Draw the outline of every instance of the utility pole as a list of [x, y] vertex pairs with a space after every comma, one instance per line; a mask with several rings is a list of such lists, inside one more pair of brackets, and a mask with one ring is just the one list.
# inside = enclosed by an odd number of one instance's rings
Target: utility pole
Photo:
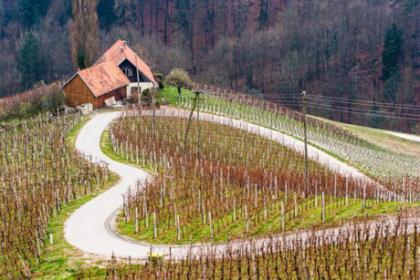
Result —
[[193, 106], [190, 113], [188, 125], [185, 133], [184, 140], [184, 148], [185, 150], [187, 148], [187, 144], [188, 134], [191, 126], [192, 120], [193, 115], [198, 103], [199, 97], [201, 93], [202, 92], [196, 91], [195, 92], [195, 97]]
[[307, 111], [306, 96], [306, 91], [304, 91], [302, 92], [303, 104], [303, 112], [304, 120], [303, 118], [304, 126], [304, 156], [305, 160], [304, 171], [304, 177], [305, 175], [304, 181], [304, 185], [305, 195], [308, 190], [309, 186], [308, 161], [308, 156], [307, 137], [307, 124], [306, 115]]
[[153, 130], [154, 142], [156, 146], [157, 135], [156, 128], [157, 130], [156, 119], [156, 90], [152, 88], [149, 92], [151, 94], [152, 100], [152, 122]]

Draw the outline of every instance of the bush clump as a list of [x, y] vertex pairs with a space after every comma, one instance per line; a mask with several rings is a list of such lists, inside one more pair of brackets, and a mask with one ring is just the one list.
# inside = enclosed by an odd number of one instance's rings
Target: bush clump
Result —
[[142, 92], [141, 97], [141, 104], [149, 106], [152, 105], [153, 101], [153, 96], [155, 99], [155, 104], [158, 108], [160, 104], [160, 98], [159, 93], [156, 89], [150, 88], [151, 89], [146, 89]]
[[42, 83], [38, 84], [32, 89], [26, 92], [7, 97], [0, 99], [0, 120], [5, 120], [15, 118], [27, 118], [42, 112], [56, 112], [64, 106], [65, 98], [61, 83], [55, 83], [47, 85]]
[[186, 71], [182, 69], [176, 68], [175, 68], [168, 74], [165, 80], [166, 84], [173, 86], [187, 89], [191, 89], [193, 86], [193, 82]]

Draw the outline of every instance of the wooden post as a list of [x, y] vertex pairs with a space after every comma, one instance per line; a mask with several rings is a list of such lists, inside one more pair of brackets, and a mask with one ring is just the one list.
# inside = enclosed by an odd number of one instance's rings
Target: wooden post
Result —
[[346, 190], [345, 199], [345, 205], [347, 206], [349, 202], [348, 195], [349, 197], [349, 193], [348, 190], [349, 192], [348, 185], [348, 177], [346, 177], [345, 186]]
[[214, 233], [212, 221], [212, 216], [211, 212], [208, 213], [209, 219], [210, 233], [210, 237], [212, 241], [214, 238]]
[[179, 242], [181, 238], [180, 225], [180, 218], [178, 213], [176, 216], [176, 227], [177, 235], [177, 239]]
[[197, 105], [198, 100], [200, 93], [201, 92], [197, 92], [199, 91], [195, 92], [195, 97], [192, 109], [191, 110], [187, 127], [184, 138], [184, 148], [185, 150], [187, 146], [188, 134], [191, 127], [192, 119], [195, 109]]
[[325, 211], [325, 194], [326, 193], [322, 192], [322, 222], [325, 223], [326, 214]]
[[285, 208], [283, 200], [281, 203], [281, 226], [283, 232], [285, 229]]
[[303, 102], [304, 128], [304, 155], [305, 159], [304, 174], [305, 175], [304, 182], [304, 186], [305, 194], [308, 190], [309, 186], [309, 176], [308, 171], [309, 173], [308, 166], [308, 152], [307, 133], [307, 126], [306, 115], [307, 111], [306, 100], [306, 91], [303, 91], [302, 94], [303, 98]]
[[135, 210], [135, 233], [137, 234], [139, 231], [139, 222], [138, 207], [136, 207]]
[[153, 216], [154, 232], [154, 239], [158, 238], [157, 237], [157, 227], [156, 214], [157, 213], [153, 212]]
[[141, 95], [140, 88], [140, 84], [139, 71], [137, 67], [137, 56], [135, 56], [136, 69], [137, 77], [137, 91], [139, 100], [140, 102], [140, 96], [141, 98], [140, 93]]

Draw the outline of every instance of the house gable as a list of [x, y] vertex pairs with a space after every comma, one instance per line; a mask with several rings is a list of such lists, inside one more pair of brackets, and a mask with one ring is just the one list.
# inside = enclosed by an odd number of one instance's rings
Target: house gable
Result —
[[140, 71], [138, 71], [138, 77], [137, 74], [137, 69], [135, 65], [131, 63], [128, 59], [125, 59], [119, 66], [119, 67], [121, 70], [130, 81], [131, 83], [138, 82], [142, 83], [147, 82], [152, 82]]
[[120, 65], [126, 60], [127, 60], [138, 69], [141, 74], [146, 78], [147, 78], [146, 82], [150, 82], [157, 86], [157, 83], [152, 72], [150, 68], [132, 49], [128, 47], [125, 41], [118, 40], [113, 46], [104, 53], [102, 57], [97, 60], [96, 65], [105, 62], [112, 62], [116, 65]]

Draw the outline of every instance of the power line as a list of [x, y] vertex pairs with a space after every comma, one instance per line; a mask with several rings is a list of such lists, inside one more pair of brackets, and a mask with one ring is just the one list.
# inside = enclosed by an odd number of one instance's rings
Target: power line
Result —
[[[332, 105], [328, 105], [311, 102], [307, 102], [313, 107], [318, 106], [316, 107], [331, 108], [341, 110], [345, 110], [346, 112], [353, 113], [366, 113], [366, 110], [365, 110], [358, 108], [350, 108], [342, 106]], [[419, 117], [420, 119], [420, 114], [412, 114], [396, 112], [388, 112], [378, 111], [374, 114], [379, 115], [384, 114], [384, 115], [388, 114], [392, 114], [401, 116], [414, 117]], [[282, 105], [295, 106], [300, 106], [303, 102], [298, 100], [294, 101], [284, 101], [278, 100], [281, 102], [278, 104]]]
[[[378, 102], [370, 101], [370, 104], [366, 101], [353, 101], [341, 100], [338, 98], [328, 97], [313, 95], [308, 95], [308, 97], [319, 100], [330, 102], [334, 102], [348, 104], [352, 105], [369, 106], [377, 105], [386, 108], [399, 108], [409, 110], [413, 110], [415, 111], [420, 110], [420, 106], [405, 104], [398, 104], [388, 105], [393, 103], [387, 103], [381, 104]], [[280, 98], [273, 96], [265, 96], [264, 99], [271, 101], [280, 101], [284, 99], [287, 99], [287, 97], [278, 97]], [[295, 96], [293, 96], [297, 98], [291, 98], [292, 100], [296, 99], [297, 100], [298, 99], [296, 95]], [[333, 100], [327, 100], [329, 99], [335, 99]], [[326, 100], [323, 99], [328, 99]]]
[[[405, 120], [420, 121], [420, 117], [419, 119], [413, 118], [409, 118], [394, 116], [380, 115], [375, 113], [361, 112], [357, 112], [339, 109], [336, 109], [326, 106], [323, 109], [331, 111], [341, 112], [346, 113], [354, 113], [372, 116], [380, 117], [385, 118], [396, 119]], [[316, 105], [308, 104], [309, 107], [316, 108], [323, 105], [316, 104], [318, 105]]]
[[[350, 112], [357, 112], [361, 113], [365, 112], [365, 110], [354, 108], [350, 108], [341, 106], [327, 105], [317, 103], [309, 102], [307, 103], [316, 106], [331, 108], [346, 110]], [[394, 112], [388, 112], [376, 111], [375, 114], [391, 114], [404, 116], [411, 117], [416, 117], [420, 118], [420, 115], [416, 114], [410, 114]]]
[[406, 104], [390, 103], [377, 101], [363, 100], [354, 100], [347, 98], [337, 97], [325, 96], [309, 94], [309, 97], [313, 98], [322, 99], [329, 99], [337, 101], [335, 102], [347, 103], [358, 104], [362, 105], [375, 104], [384, 107], [388, 106], [397, 107], [405, 107], [409, 108], [420, 109], [420, 106], [410, 104]]

